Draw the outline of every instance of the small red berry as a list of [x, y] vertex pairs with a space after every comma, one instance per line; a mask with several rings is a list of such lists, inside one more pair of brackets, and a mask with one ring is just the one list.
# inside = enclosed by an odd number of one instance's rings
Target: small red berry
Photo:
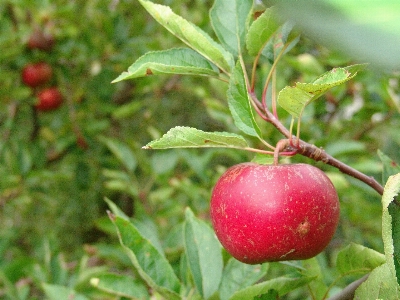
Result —
[[32, 64], [27, 64], [24, 68], [22, 72], [22, 79], [23, 83], [31, 87], [36, 87], [41, 85], [47, 82], [51, 79], [52, 75], [52, 67], [48, 64], [44, 62], [38, 62], [40, 63]]
[[37, 96], [39, 101], [38, 102], [35, 106], [39, 111], [49, 111], [57, 109], [62, 103], [63, 102], [63, 98], [61, 94], [57, 88], [53, 87], [54, 88], [47, 88], [39, 92]]

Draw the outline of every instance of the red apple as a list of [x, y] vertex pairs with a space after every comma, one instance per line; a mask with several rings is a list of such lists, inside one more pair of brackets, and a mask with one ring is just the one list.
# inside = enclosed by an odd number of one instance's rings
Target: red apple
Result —
[[28, 43], [27, 45], [29, 49], [39, 49], [45, 51], [50, 51], [52, 48], [54, 44], [54, 40], [53, 36], [49, 33], [44, 32], [44, 31], [39, 28], [36, 28], [32, 33], [30, 37], [29, 38]]
[[52, 75], [52, 67], [48, 64], [44, 62], [38, 62], [40, 63], [31, 64], [27, 64], [24, 68], [22, 72], [22, 79], [23, 83], [31, 87], [36, 87], [41, 85], [47, 82], [51, 79]]
[[54, 88], [47, 88], [39, 92], [37, 96], [38, 98], [38, 102], [35, 106], [38, 110], [43, 111], [48, 111], [57, 109], [62, 103], [63, 102], [63, 98], [61, 94], [57, 88], [53, 87]]
[[211, 201], [211, 218], [216, 235], [226, 250], [239, 261], [250, 264], [254, 264], [275, 261], [308, 259], [315, 256], [325, 249], [332, 238], [338, 225], [340, 208], [337, 193], [329, 178], [319, 169], [310, 165], [304, 164], [270, 165], [260, 165], [253, 163], [244, 163], [229, 168], [220, 178], [213, 189]]

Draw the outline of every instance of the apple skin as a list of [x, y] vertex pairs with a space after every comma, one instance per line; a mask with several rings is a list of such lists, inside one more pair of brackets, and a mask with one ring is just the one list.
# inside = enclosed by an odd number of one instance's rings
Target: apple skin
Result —
[[310, 165], [304, 164], [262, 165], [251, 163], [242, 163], [228, 169], [217, 182], [213, 190], [211, 200], [211, 218], [215, 232], [220, 242], [229, 253], [239, 261], [249, 264], [289, 260], [301, 260], [313, 257], [323, 251], [331, 240], [335, 232], [339, 221], [340, 207], [337, 192], [328, 177], [319, 169]]
[[50, 80], [52, 76], [52, 67], [48, 64], [44, 62], [38, 62], [40, 63], [31, 64], [27, 64], [24, 68], [22, 72], [22, 80], [24, 84], [33, 88], [42, 85]]
[[53, 87], [54, 88], [47, 88], [39, 92], [37, 96], [38, 98], [38, 102], [35, 106], [37, 110], [42, 111], [49, 111], [57, 109], [62, 103], [63, 99], [62, 95], [57, 88]]

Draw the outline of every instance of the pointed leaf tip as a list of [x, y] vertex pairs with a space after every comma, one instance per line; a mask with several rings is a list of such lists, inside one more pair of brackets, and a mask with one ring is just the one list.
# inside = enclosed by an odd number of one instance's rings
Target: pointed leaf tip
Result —
[[114, 222], [116, 218], [116, 217], [111, 211], [107, 210], [107, 212], [106, 210], [107, 214], [110, 219], [110, 220]]
[[246, 38], [246, 44], [248, 51], [250, 55], [255, 56], [265, 47], [268, 41], [273, 37], [275, 32], [276, 32], [280, 25], [274, 18], [273, 15], [274, 12], [272, 8], [268, 8], [251, 24]]
[[175, 48], [167, 50], [149, 52], [138, 59], [129, 67], [127, 72], [124, 72], [112, 82], [118, 82], [124, 80], [154, 75], [163, 74], [197, 75], [198, 76], [219, 76], [219, 71], [218, 67], [194, 50], [187, 48]]

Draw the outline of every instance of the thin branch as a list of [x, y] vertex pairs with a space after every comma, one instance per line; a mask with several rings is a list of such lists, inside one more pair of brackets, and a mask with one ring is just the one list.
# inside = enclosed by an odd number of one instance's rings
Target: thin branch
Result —
[[[290, 153], [297, 151], [297, 153], [317, 161], [321, 161], [336, 168], [343, 173], [353, 177], [363, 182], [371, 187], [381, 195], [383, 195], [383, 186], [371, 176], [368, 176], [333, 157], [324, 151], [324, 150], [297, 138], [292, 136], [290, 132], [280, 121], [276, 116], [267, 109], [264, 109], [263, 103], [258, 100], [255, 93], [249, 92], [251, 98], [251, 102], [260, 110], [264, 112], [264, 119], [270, 123], [288, 139], [288, 145], [285, 150]], [[292, 141], [294, 137], [296, 140], [296, 146]], [[248, 84], [248, 92], [250, 90]]]
[[277, 99], [276, 82], [276, 70], [274, 70], [272, 77], [272, 97], [271, 95], [272, 103], [272, 112], [276, 118], [280, 118], [278, 117], [277, 108]]
[[[251, 101], [258, 113], [260, 111], [266, 111], [263, 108], [262, 104], [258, 99], [254, 92], [249, 92], [250, 98], [251, 96]], [[268, 116], [263, 112], [259, 115], [269, 122]]]
[[383, 186], [371, 176], [367, 176], [367, 175], [351, 167], [328, 154], [323, 149], [319, 148], [314, 145], [298, 139], [296, 145], [290, 145], [290, 140], [286, 139], [287, 143], [286, 151], [297, 151], [297, 153], [312, 159], [316, 161], [321, 161], [326, 164], [332, 166], [336, 168], [343, 173], [353, 177], [365, 183], [371, 187], [381, 195], [383, 195]]
[[296, 148], [289, 144], [289, 141], [291, 137], [289, 131], [278, 119], [274, 117], [272, 113], [266, 110], [266, 115], [271, 123], [288, 139], [288, 144], [287, 151], [297, 150], [299, 155], [300, 154], [316, 161], [321, 161], [326, 164], [330, 165], [336, 168], [343, 173], [353, 177], [365, 183], [371, 187], [381, 195], [383, 194], [383, 186], [372, 177], [365, 174], [353, 168], [333, 157], [327, 153], [322, 149], [317, 147], [302, 140], [298, 140], [297, 143]]
[[[248, 92], [248, 93], [250, 97], [249, 99], [251, 103], [257, 112], [260, 117], [267, 121], [268, 121], [265, 116], [266, 115], [262, 113], [263, 110], [258, 108], [258, 104], [256, 103], [254, 103], [256, 98], [256, 97], [253, 92], [251, 96], [251, 91], [250, 93]], [[250, 84], [248, 79], [248, 75], [246, 69], [244, 61], [242, 56], [240, 54], [239, 58], [241, 66], [243, 70], [246, 87], [247, 91], [249, 91], [251, 90]], [[271, 149], [275, 149], [275, 147], [271, 145], [263, 139], [261, 138], [263, 137], [258, 137], [261, 142], [269, 148]]]
[[355, 292], [358, 287], [365, 281], [366, 281], [369, 275], [369, 273], [361, 278], [353, 282], [346, 287], [338, 293], [326, 300], [350, 300], [354, 299]]
[[[283, 48], [275, 59], [273, 64], [272, 65], [266, 80], [264, 86], [262, 94], [262, 101], [263, 107], [267, 110], [266, 98], [267, 96], [268, 87], [273, 75], [273, 74], [276, 70], [277, 65], [284, 53], [289, 44], [285, 44]], [[276, 99], [272, 98], [272, 102], [276, 101]], [[271, 105], [275, 106], [274, 105], [276, 106], [276, 103]], [[275, 117], [278, 117], [275, 115], [274, 113]]]
[[262, 51], [259, 51], [259, 52], [255, 58], [253, 63], [251, 75], [250, 91], [253, 92], [254, 92], [255, 88], [256, 72], [258, 64], [259, 59], [261, 55]]

